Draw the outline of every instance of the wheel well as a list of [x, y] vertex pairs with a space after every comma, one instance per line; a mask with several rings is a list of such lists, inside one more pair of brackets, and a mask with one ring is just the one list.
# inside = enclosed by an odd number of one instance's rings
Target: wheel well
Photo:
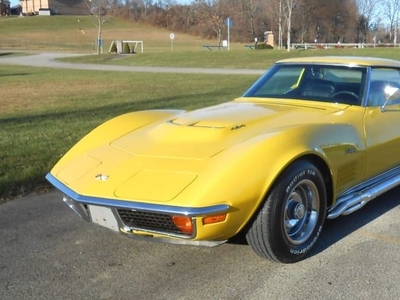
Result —
[[333, 184], [331, 175], [329, 167], [323, 159], [315, 155], [307, 155], [295, 160], [307, 160], [313, 163], [320, 171], [323, 177], [324, 182], [325, 184], [327, 196], [327, 207], [330, 207], [333, 203]]
[[[292, 164], [297, 161], [304, 160], [308, 161], [314, 164], [320, 171], [324, 181], [326, 189], [327, 197], [327, 208], [333, 205], [333, 183], [329, 167], [324, 160], [316, 155], [311, 154], [305, 155], [300, 157], [293, 161], [285, 167], [288, 168]], [[264, 195], [264, 199], [245, 226], [233, 237], [230, 239], [234, 242], [240, 241], [243, 242], [244, 236], [248, 230], [259, 211], [262, 207], [264, 202], [267, 195]], [[273, 184], [276, 184], [276, 179], [275, 181]]]

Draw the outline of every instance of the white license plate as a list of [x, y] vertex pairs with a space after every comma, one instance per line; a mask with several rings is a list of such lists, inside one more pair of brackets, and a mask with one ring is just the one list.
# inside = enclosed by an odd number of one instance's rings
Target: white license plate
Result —
[[90, 211], [92, 222], [102, 226], [118, 232], [119, 230], [118, 224], [117, 221], [112, 212], [111, 209], [104, 207], [89, 205], [88, 206]]

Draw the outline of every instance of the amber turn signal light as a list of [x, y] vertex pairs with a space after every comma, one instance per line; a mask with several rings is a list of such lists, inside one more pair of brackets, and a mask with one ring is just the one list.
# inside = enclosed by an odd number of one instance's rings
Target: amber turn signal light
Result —
[[192, 220], [190, 217], [186, 216], [180, 216], [176, 215], [171, 217], [172, 221], [177, 228], [181, 231], [186, 234], [192, 234], [193, 232], [193, 227]]
[[204, 225], [209, 224], [211, 224], [225, 221], [226, 218], [226, 214], [219, 214], [221, 215], [216, 215], [204, 217], [203, 219], [203, 223]]

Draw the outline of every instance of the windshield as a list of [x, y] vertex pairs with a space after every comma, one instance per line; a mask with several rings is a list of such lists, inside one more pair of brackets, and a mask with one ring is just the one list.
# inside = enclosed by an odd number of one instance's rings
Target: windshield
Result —
[[354, 105], [360, 105], [361, 103], [363, 88], [363, 83], [365, 80], [366, 68], [341, 66], [321, 65], [303, 65], [305, 64], [293, 65], [276, 64], [273, 68], [258, 80], [243, 96], [248, 97], [275, 98], [289, 99], [308, 100], [347, 104]]

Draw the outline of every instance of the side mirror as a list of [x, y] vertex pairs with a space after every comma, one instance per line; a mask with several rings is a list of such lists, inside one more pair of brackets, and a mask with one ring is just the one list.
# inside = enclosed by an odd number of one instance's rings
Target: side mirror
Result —
[[389, 85], [385, 87], [384, 91], [386, 100], [385, 101], [381, 108], [381, 111], [384, 112], [388, 103], [388, 102], [400, 99], [400, 89], [396, 87], [393, 87]]

